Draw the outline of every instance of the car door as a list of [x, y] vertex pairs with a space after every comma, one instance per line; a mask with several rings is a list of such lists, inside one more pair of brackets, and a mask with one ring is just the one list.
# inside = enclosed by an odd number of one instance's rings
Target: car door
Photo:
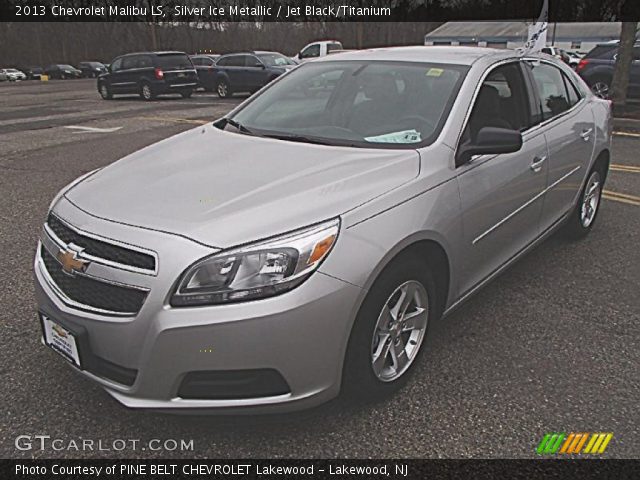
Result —
[[548, 148], [548, 182], [541, 219], [542, 230], [549, 228], [574, 206], [580, 188], [594, 150], [595, 135], [593, 114], [582, 93], [566, 73], [559, 67], [543, 60], [529, 60], [524, 63], [537, 99], [538, 110], [536, 121], [537, 129], [544, 133]]
[[267, 83], [268, 72], [265, 66], [257, 56], [253, 55], [248, 55], [245, 57], [246, 65], [246, 71], [247, 85], [251, 91], [258, 89]]
[[543, 133], [530, 128], [532, 107], [531, 94], [526, 84], [524, 73], [519, 61], [514, 61], [491, 68], [478, 90], [471, 112], [460, 141], [460, 146], [474, 137], [481, 127], [508, 128], [522, 132], [523, 145], [519, 151], [506, 154], [477, 156], [457, 169], [457, 178], [461, 201], [464, 242], [461, 251], [464, 273], [461, 277], [460, 292], [465, 294], [511, 259], [537, 238], [540, 233], [539, 221], [547, 179], [547, 147]]
[[235, 55], [228, 57], [225, 70], [227, 74], [233, 90], [237, 91], [241, 91], [247, 87], [247, 80], [245, 75], [246, 55]]
[[139, 65], [140, 55], [127, 55], [129, 56], [123, 57], [122, 68], [119, 72], [119, 81], [122, 93], [138, 93], [139, 87], [138, 83], [140, 74]]
[[112, 93], [123, 93], [125, 90], [126, 83], [123, 81], [125, 72], [122, 70], [123, 56], [114, 60], [110, 66], [110, 73], [108, 78], [110, 86]]

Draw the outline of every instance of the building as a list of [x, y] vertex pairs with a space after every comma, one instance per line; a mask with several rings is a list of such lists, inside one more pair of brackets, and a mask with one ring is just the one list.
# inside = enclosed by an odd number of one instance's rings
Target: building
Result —
[[[514, 48], [521, 47], [528, 38], [528, 27], [533, 22], [449, 22], [442, 25], [425, 36], [425, 45], [451, 45], [478, 46], [498, 48]], [[547, 37], [547, 43], [566, 50], [585, 53], [592, 49], [597, 44], [619, 39], [621, 27], [621, 22], [560, 22], [548, 24]]]

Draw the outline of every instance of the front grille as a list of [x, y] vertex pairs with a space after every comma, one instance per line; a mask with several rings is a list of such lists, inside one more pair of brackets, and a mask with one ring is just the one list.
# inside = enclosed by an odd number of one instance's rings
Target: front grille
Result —
[[147, 292], [132, 288], [107, 283], [84, 276], [77, 275], [73, 276], [64, 273], [59, 262], [42, 245], [40, 255], [49, 275], [58, 288], [71, 300], [86, 306], [121, 314], [136, 314], [143, 305]]
[[139, 268], [154, 271], [156, 267], [155, 258], [151, 255], [125, 248], [89, 237], [81, 234], [73, 230], [50, 212], [47, 219], [47, 224], [57, 237], [66, 244], [72, 243], [84, 249], [86, 254], [120, 264]]

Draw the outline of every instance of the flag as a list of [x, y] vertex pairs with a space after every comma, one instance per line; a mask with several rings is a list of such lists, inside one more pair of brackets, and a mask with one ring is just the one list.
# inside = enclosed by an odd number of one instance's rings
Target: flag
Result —
[[524, 46], [519, 49], [519, 53], [523, 55], [525, 54], [539, 51], [546, 46], [547, 29], [548, 21], [548, 0], [544, 0], [544, 1], [540, 15], [536, 23], [529, 26], [528, 33], [528, 39]]

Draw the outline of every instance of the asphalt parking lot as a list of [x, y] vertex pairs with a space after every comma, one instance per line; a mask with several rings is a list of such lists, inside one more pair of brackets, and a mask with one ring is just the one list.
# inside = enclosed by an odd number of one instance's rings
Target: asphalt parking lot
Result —
[[[354, 405], [343, 398], [311, 411], [287, 415], [252, 417], [187, 417], [126, 410], [94, 384], [73, 372], [59, 357], [41, 345], [32, 284], [32, 260], [39, 231], [51, 199], [59, 189], [79, 175], [112, 162], [137, 149], [220, 116], [241, 99], [221, 100], [213, 94], [196, 94], [190, 99], [175, 98], [146, 103], [136, 97], [102, 101], [92, 80], [0, 84], [0, 264], [1, 380], [0, 457], [141, 457], [302, 458], [503, 457], [533, 457], [539, 440], [547, 432], [614, 432], [605, 457], [637, 457], [640, 450], [640, 252], [640, 135], [615, 136], [611, 171], [597, 225], [588, 239], [570, 244], [556, 234], [432, 330], [427, 350], [406, 389], [383, 403]], [[193, 451], [109, 450], [78, 452], [74, 450], [17, 450], [13, 444], [18, 435], [47, 435], [65, 440], [93, 439], [110, 448], [116, 439], [162, 439], [193, 440]]]

